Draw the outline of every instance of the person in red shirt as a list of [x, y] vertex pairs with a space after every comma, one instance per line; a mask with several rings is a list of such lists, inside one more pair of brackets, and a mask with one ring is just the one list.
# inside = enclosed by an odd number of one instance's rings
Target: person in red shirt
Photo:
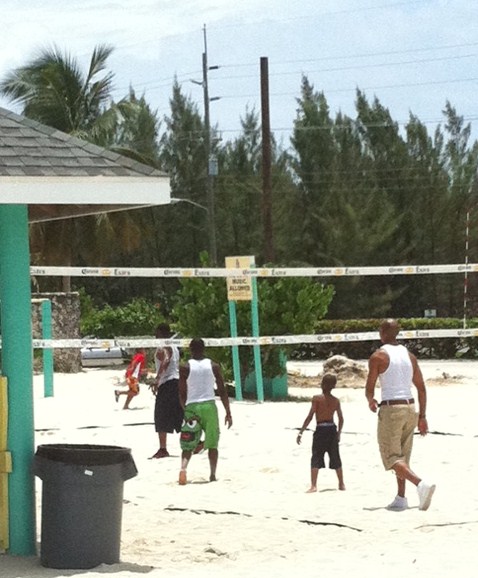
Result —
[[115, 399], [117, 403], [121, 395], [127, 395], [123, 409], [129, 409], [129, 405], [132, 399], [139, 394], [139, 380], [147, 373], [145, 351], [141, 348], [135, 350], [135, 353], [130, 362], [125, 372], [126, 384], [128, 385], [128, 389], [123, 391], [115, 390]]

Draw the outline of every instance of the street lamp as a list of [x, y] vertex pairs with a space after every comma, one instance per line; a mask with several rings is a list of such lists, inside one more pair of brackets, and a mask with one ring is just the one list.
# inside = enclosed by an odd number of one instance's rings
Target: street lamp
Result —
[[[170, 203], [173, 204], [182, 203], [186, 203], [193, 206], [203, 210], [206, 212], [206, 217], [209, 223], [210, 217], [210, 213], [208, 207], [205, 206], [192, 200], [184, 198], [177, 198], [171, 197], [170, 199]], [[209, 240], [210, 250], [212, 249], [211, 244], [211, 239], [209, 236]], [[211, 254], [210, 257], [211, 259]]]
[[199, 208], [202, 209], [208, 213], [209, 213], [209, 209], [206, 207], [196, 202], [189, 199], [183, 198], [177, 198], [171, 197], [170, 200], [171, 204], [176, 204], [182, 202], [184, 202], [190, 204]]

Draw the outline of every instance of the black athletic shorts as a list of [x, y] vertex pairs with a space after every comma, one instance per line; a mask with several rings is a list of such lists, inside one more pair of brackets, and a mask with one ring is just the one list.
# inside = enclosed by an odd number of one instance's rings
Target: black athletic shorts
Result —
[[313, 435], [312, 455], [311, 462], [311, 468], [325, 468], [324, 454], [327, 453], [329, 457], [329, 469], [338, 469], [342, 467], [341, 457], [340, 459], [337, 431], [336, 425], [331, 423], [332, 424], [318, 425]]
[[159, 386], [156, 396], [154, 418], [156, 432], [163, 432], [172, 433], [175, 431], [179, 433], [181, 430], [183, 419], [183, 410], [180, 404], [178, 388], [178, 379], [172, 379]]

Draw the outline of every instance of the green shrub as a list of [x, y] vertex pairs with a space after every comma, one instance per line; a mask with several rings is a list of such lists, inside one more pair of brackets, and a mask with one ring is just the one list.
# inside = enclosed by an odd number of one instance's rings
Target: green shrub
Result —
[[157, 306], [150, 303], [144, 299], [134, 299], [129, 303], [116, 307], [106, 306], [101, 309], [94, 308], [90, 297], [83, 293], [80, 294], [81, 312], [80, 332], [84, 336], [90, 335], [99, 338], [112, 338], [118, 336], [154, 335], [155, 327], [165, 319]]
[[[260, 335], [291, 335], [299, 333], [314, 333], [318, 319], [325, 315], [333, 296], [333, 287], [323, 285], [315, 280], [297, 277], [297, 278], [258, 279], [259, 313]], [[229, 318], [226, 283], [224, 279], [191, 278], [181, 280], [181, 289], [177, 294], [172, 312], [176, 328], [183, 335], [193, 337], [225, 337], [230, 335]], [[264, 376], [273, 377], [282, 373], [279, 357], [280, 348], [287, 353], [292, 347], [264, 346], [261, 349], [261, 358]], [[251, 302], [237, 302], [237, 323], [239, 336], [251, 336]], [[223, 366], [226, 377], [230, 378], [232, 374], [232, 364], [230, 347], [222, 348], [208, 348], [208, 355]], [[242, 378], [253, 368], [253, 348], [249, 346], [240, 346], [239, 350], [241, 366]]]

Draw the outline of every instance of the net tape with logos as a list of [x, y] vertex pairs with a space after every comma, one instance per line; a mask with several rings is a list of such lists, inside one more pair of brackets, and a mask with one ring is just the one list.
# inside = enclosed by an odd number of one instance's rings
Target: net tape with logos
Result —
[[[106, 267], [55, 267], [51, 266], [41, 267], [31, 266], [30, 271], [32, 276], [120, 277], [205, 278], [222, 278], [244, 276], [263, 278], [292, 277], [323, 277], [446, 274], [478, 272], [478, 263], [458, 264], [385, 266], [373, 267], [348, 267], [296, 268], [278, 267], [268, 268], [254, 267], [242, 269], [226, 268], [128, 268]], [[357, 333], [244, 337], [204, 338], [205, 345], [210, 347], [268, 345], [314, 344], [332, 342], [374, 341], [379, 339], [378, 332]], [[162, 345], [175, 345], [179, 347], [188, 347], [190, 338], [170, 339], [138, 338], [134, 339], [65, 339], [53, 340], [33, 339], [33, 348], [73, 348], [96, 347], [103, 348], [120, 347], [127, 348], [140, 347], [153, 348]], [[399, 339], [449, 338], [472, 338], [478, 336], [478, 329], [439, 329], [435, 330], [406, 330], [399, 333]]]
[[[316, 334], [318, 335], [293, 335], [245, 337], [203, 338], [206, 346], [211, 347], [246, 346], [261, 345], [281, 345], [314, 344], [336, 342], [379, 341], [379, 332]], [[160, 339], [150, 338], [119, 338], [110, 340], [100, 339], [33, 339], [33, 347], [42, 349], [57, 348], [80, 348], [93, 347], [106, 349], [115, 347], [128, 348], [134, 348], [138, 347], [151, 348], [174, 345], [181, 348], [188, 348], [191, 338]], [[404, 330], [399, 333], [398, 338], [407, 340], [412, 339], [454, 338], [473, 338], [478, 337], [478, 329], [439, 329], [435, 330]]]
[[231, 268], [128, 268], [106, 267], [38, 267], [34, 266], [29, 269], [32, 276], [60, 276], [83, 277], [156, 277], [169, 278], [218, 277], [222, 278], [233, 277], [309, 277], [373, 276], [440, 274], [474, 272], [478, 272], [478, 263], [458, 264], [426, 265], [381, 266], [375, 267], [359, 267], [297, 268], [277, 267], [267, 268], [255, 267], [239, 269]]

